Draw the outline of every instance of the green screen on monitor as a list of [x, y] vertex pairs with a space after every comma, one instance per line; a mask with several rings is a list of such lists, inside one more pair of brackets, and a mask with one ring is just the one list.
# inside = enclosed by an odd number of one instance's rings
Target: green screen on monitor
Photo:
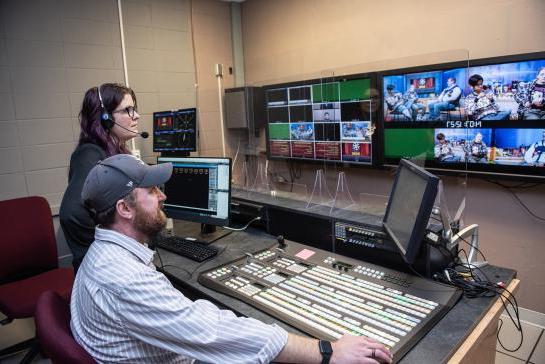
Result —
[[289, 124], [281, 123], [278, 124], [272, 123], [270, 124], [269, 125], [269, 138], [271, 139], [282, 140], [289, 140], [290, 138]]
[[314, 84], [312, 88], [313, 102], [334, 102], [339, 101], [339, 85], [338, 81], [333, 83], [328, 83]]
[[426, 159], [433, 159], [434, 155], [434, 129], [385, 129], [385, 158], [403, 158], [421, 156], [425, 156]]
[[340, 101], [357, 100], [366, 100], [370, 98], [370, 78], [362, 78], [364, 79], [347, 80], [349, 81], [340, 82]]

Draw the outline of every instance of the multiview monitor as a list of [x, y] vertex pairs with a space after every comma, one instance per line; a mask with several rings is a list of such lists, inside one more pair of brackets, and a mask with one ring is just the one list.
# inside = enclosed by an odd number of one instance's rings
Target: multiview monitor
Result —
[[153, 152], [182, 153], [187, 153], [196, 151], [196, 145], [197, 115], [196, 108], [190, 108], [173, 111], [168, 111], [154, 112], [153, 117]]
[[267, 146], [268, 156], [273, 159], [291, 159], [346, 162], [364, 164], [371, 164], [373, 155], [373, 104], [370, 95], [371, 81], [369, 77], [356, 76], [352, 78], [326, 82], [319, 80], [279, 85], [264, 86], [267, 115]]
[[173, 170], [171, 178], [165, 183], [164, 190], [167, 197], [164, 203], [164, 208], [167, 215], [172, 218], [220, 226], [229, 226], [229, 221], [231, 186], [231, 160], [227, 158], [200, 158], [158, 157], [158, 163], [172, 162]]
[[485, 173], [521, 175], [544, 178], [545, 171], [545, 52], [477, 60], [462, 63], [428, 66], [384, 72], [379, 76], [383, 99], [381, 123], [384, 129], [383, 162], [387, 164], [396, 164], [400, 158], [419, 157], [426, 160], [426, 167], [433, 168], [464, 170]]
[[397, 247], [406, 263], [412, 264], [418, 253], [427, 228], [437, 192], [439, 179], [425, 170], [402, 158], [399, 165], [390, 196], [386, 212], [383, 221], [383, 225], [387, 234]]

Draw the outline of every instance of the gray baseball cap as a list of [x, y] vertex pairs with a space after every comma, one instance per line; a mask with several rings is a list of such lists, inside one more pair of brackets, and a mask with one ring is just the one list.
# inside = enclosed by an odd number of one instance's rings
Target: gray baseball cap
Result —
[[97, 212], [101, 212], [116, 204], [117, 201], [127, 195], [136, 188], [140, 188], [151, 187], [163, 184], [170, 179], [172, 172], [172, 163], [163, 163], [156, 165], [148, 165], [141, 160], [129, 154], [119, 154], [110, 157], [98, 162], [90, 171], [84, 183], [81, 195], [85, 205], [92, 208]]

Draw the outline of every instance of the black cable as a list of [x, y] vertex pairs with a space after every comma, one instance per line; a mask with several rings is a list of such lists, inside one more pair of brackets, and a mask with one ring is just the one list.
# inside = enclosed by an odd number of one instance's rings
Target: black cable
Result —
[[[505, 351], [512, 352], [519, 350], [522, 345], [524, 338], [522, 327], [520, 319], [518, 303], [514, 295], [506, 288], [498, 284], [491, 281], [481, 269], [470, 264], [466, 264], [468, 265], [457, 263], [454, 268], [446, 268], [441, 278], [443, 282], [456, 286], [462, 289], [465, 297], [469, 298], [486, 297], [491, 297], [498, 296], [507, 314], [517, 330], [520, 332], [520, 342], [515, 348], [511, 349], [504, 346], [499, 337], [501, 329], [503, 325], [503, 319], [498, 320], [500, 323], [498, 328], [497, 337], [498, 342]], [[463, 253], [467, 257], [467, 253], [464, 249], [460, 249], [458, 254]], [[478, 271], [484, 279], [476, 275], [474, 271]], [[514, 313], [514, 318], [509, 309], [509, 305]], [[471, 280], [466, 279], [471, 277]]]
[[[486, 258], [483, 252], [471, 243], [461, 236], [459, 236], [460, 239], [471, 247], [475, 249], [482, 257], [485, 262], [486, 260]], [[443, 221], [433, 216], [430, 216], [431, 218], [440, 222], [442, 222]], [[432, 243], [431, 246], [434, 246]], [[449, 252], [451, 255], [452, 253]], [[446, 250], [448, 251], [448, 249]]]
[[486, 179], [484, 180], [490, 183], [495, 184], [502, 187], [507, 189], [514, 188], [526, 189], [535, 187], [541, 185], [541, 183], [521, 182], [517, 184], [513, 185], [507, 185], [500, 182], [496, 180]]
[[191, 272], [186, 269], [179, 266], [168, 264], [161, 268], [165, 271], [164, 267], [165, 268], [170, 267], [178, 269], [182, 271], [188, 275], [190, 278], [191, 276]]
[[155, 247], [155, 252], [156, 252], [159, 259], [161, 266], [162, 271], [164, 267], [163, 262], [158, 249], [156, 248]]
[[448, 255], [442, 254], [446, 257], [450, 259], [451, 264], [456, 262], [457, 259], [455, 255], [448, 249], [444, 246], [443, 245], [439, 245], [438, 248], [440, 248], [439, 251], [442, 249], [447, 252]]
[[[513, 295], [505, 288], [488, 280], [489, 279], [483, 280], [474, 274], [470, 268], [468, 272], [459, 272], [458, 270], [451, 268], [447, 268], [442, 278], [443, 282], [460, 288], [464, 291], [464, 295], [468, 298], [487, 297], [493, 297], [498, 295], [507, 313], [517, 329], [521, 332], [521, 342], [517, 348], [513, 349], [505, 349], [508, 351], [515, 351], [519, 349], [522, 344], [523, 339], [518, 308], [518, 303]], [[511, 314], [509, 310], [508, 305], [512, 306], [515, 313], [516, 321]], [[469, 281], [463, 274], [473, 276], [475, 281]], [[462, 269], [468, 270], [467, 266], [461, 266]], [[501, 289], [509, 294], [505, 296]], [[504, 346], [500, 340], [500, 345]]]
[[[449, 260], [450, 264], [452, 264], [456, 262], [456, 256], [448, 249], [442, 244], [440, 243], [436, 244], [429, 242], [431, 241], [424, 240], [425, 243], [432, 247], [437, 249], [441, 254]], [[446, 255], [445, 253], [446, 250]]]
[[[207, 263], [208, 263], [214, 260], [206, 260], [208, 261], [204, 261], [197, 265], [190, 273], [190, 277], [193, 278], [193, 276], [197, 270]], [[215, 256], [216, 258], [221, 256], [227, 249], [230, 246], [231, 242], [229, 242], [223, 247], [221, 251], [220, 250], [216, 256]]]
[[[482, 274], [486, 281], [491, 282], [491, 281], [483, 270], [476, 266], [470, 263], [469, 264], [469, 259], [467, 253], [464, 249], [460, 249], [458, 253], [463, 252], [466, 257], [467, 265], [463, 263], [458, 263], [457, 266], [468, 269], [469, 270], [472, 277], [473, 278], [475, 278], [475, 275], [473, 274], [473, 270], [479, 271], [481, 275]], [[481, 253], [483, 257], [484, 260], [486, 260], [483, 254]], [[480, 278], [477, 280], [480, 281]]]
[[[452, 292], [452, 290], [446, 290], [436, 288], [428, 289], [424, 287], [419, 287], [419, 290], [423, 291], [434, 292]], [[407, 265], [413, 273], [419, 277], [427, 280], [431, 278], [424, 277], [423, 275], [422, 275], [417, 271], [414, 268], [411, 264], [407, 264]], [[450, 286], [452, 286], [457, 287], [450, 283], [446, 283]], [[444, 281], [440, 281], [440, 282], [445, 283]]]
[[460, 239], [467, 244], [472, 248], [474, 248], [482, 257], [485, 262], [487, 260], [483, 252], [471, 243], [469, 242], [464, 238], [460, 236]]
[[503, 188], [512, 194], [512, 195], [526, 212], [533, 217], [541, 221], [545, 221], [545, 218], [539, 216], [530, 210], [528, 207], [513, 190], [517, 188], [531, 188], [540, 185], [536, 183], [528, 185], [528, 182], [523, 182], [517, 185], [511, 186], [506, 185], [500, 182], [492, 180], [485, 180], [488, 182], [499, 186]]
[[249, 226], [252, 222], [261, 220], [261, 217], [259, 216], [251, 220], [244, 226], [240, 228], [234, 228], [226, 226], [222, 226], [222, 228], [223, 228], [230, 231], [243, 231], [249, 227]]
[[[504, 346], [499, 337], [500, 332], [503, 325], [503, 321], [500, 317], [499, 321], [499, 325], [497, 335], [497, 340], [501, 347], [505, 350], [509, 352], [515, 352], [519, 350], [523, 343], [524, 337], [522, 326], [520, 322], [520, 316], [519, 312], [518, 303], [514, 295], [504, 287], [498, 287], [508, 293], [509, 295], [506, 300], [513, 308], [514, 314], [515, 312], [516, 321], [512, 316], [508, 308], [508, 307], [503, 299], [504, 297], [502, 293], [499, 298], [502, 299], [502, 303], [506, 312], [513, 323], [515, 327], [520, 333], [520, 341], [516, 348], [512, 349], [509, 349]], [[510, 300], [512, 297], [513, 301]]]
[[187, 274], [190, 275], [190, 272], [183, 268], [173, 265], [164, 265], [160, 254], [159, 252], [159, 248], [156, 248], [155, 251], [156, 252], [159, 259], [161, 265], [160, 269], [165, 272], [165, 268], [168, 267], [173, 267], [179, 269], [183, 271]]
[[517, 194], [509, 189], [508, 190], [519, 203], [527, 213], [531, 215], [533, 217], [541, 221], [545, 221], [545, 218], [539, 216], [530, 210], [527, 206], [520, 198]]

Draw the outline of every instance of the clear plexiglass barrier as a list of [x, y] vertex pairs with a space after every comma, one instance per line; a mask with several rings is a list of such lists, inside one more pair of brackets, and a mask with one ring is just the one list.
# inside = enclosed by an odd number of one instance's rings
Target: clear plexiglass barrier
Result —
[[[465, 171], [471, 160], [467, 156], [471, 144], [479, 138], [475, 129], [457, 127], [468, 120], [464, 107], [465, 98], [463, 92], [468, 76], [469, 51], [465, 50], [452, 50], [430, 54], [423, 54], [399, 59], [386, 59], [334, 69], [326, 69], [310, 74], [294, 74], [247, 84], [251, 87], [263, 87], [265, 112], [260, 123], [264, 127], [258, 132], [227, 132], [233, 160], [233, 196], [250, 200], [283, 204], [314, 213], [360, 221], [359, 217], [366, 214], [381, 217], [385, 211], [397, 163], [400, 158], [406, 158], [432, 172], [450, 159], [457, 163], [458, 171], [450, 177], [445, 177], [437, 198], [437, 205], [445, 210], [444, 216], [454, 217], [460, 215], [459, 207], [464, 205], [467, 182]], [[455, 70], [433, 70], [421, 73], [400, 69], [457, 61]], [[441, 218], [437, 209], [435, 218], [440, 222]]]

